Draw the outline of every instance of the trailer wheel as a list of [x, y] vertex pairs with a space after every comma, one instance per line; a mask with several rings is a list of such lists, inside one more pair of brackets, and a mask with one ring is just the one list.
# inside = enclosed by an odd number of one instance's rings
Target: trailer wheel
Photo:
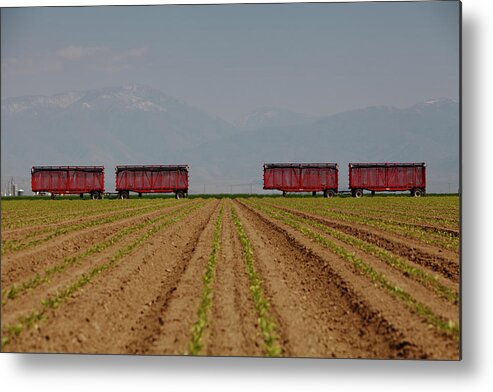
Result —
[[282, 194], [283, 197], [286, 197], [287, 192], [285, 191], [283, 191]]
[[354, 197], [359, 198], [361, 198], [363, 195], [363, 190], [361, 189], [356, 189], [354, 192]]
[[56, 198], [56, 194], [52, 193], [51, 194], [51, 199], [55, 200], [54, 199]]
[[316, 196], [316, 191], [313, 191], [312, 194], [312, 196]]
[[119, 193], [119, 198], [122, 199], [128, 199], [129, 197], [129, 193], [127, 191], [123, 191]]
[[335, 194], [334, 190], [328, 189], [330, 190], [325, 190], [324, 193], [324, 197], [327, 198], [332, 198]]
[[92, 192], [91, 195], [91, 199], [93, 200], [100, 199], [101, 197], [100, 192], [95, 191], [97, 192]]
[[178, 199], [182, 199], [184, 197], [184, 193], [182, 191], [178, 191], [175, 195], [175, 198]]
[[412, 196], [417, 197], [421, 197], [423, 195], [423, 191], [420, 189], [415, 189], [411, 191]]
[[83, 193], [80, 193], [80, 198], [83, 199], [84, 195]]

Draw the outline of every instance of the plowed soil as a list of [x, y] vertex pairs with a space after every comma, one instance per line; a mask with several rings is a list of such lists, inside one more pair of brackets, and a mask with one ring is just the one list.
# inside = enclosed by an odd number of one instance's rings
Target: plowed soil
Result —
[[[289, 199], [238, 198], [234, 199], [195, 199], [175, 201], [145, 200], [145, 207], [131, 199], [128, 209], [132, 214], [104, 223], [74, 230], [18, 250], [12, 249], [2, 257], [2, 352], [109, 353], [159, 355], [267, 356], [341, 358], [460, 359], [459, 303], [438, 294], [433, 288], [379, 257], [328, 234], [324, 227], [363, 242], [405, 262], [451, 293], [459, 294], [460, 266], [458, 253], [361, 224], [352, 224], [305, 211], [289, 205]], [[108, 204], [109, 213], [91, 207], [97, 214], [56, 221], [52, 216], [48, 229], [120, 215], [126, 210]], [[7, 231], [3, 240], [29, 235], [40, 239], [44, 234], [35, 234], [40, 221], [33, 219], [37, 226]], [[57, 206], [46, 200], [49, 209], [38, 203], [36, 211], [52, 215]], [[389, 199], [389, 208], [399, 205], [399, 198]], [[81, 212], [89, 201], [76, 201]], [[200, 343], [198, 352], [193, 352], [193, 338]], [[278, 346], [278, 352], [269, 349], [273, 344]], [[318, 226], [308, 226], [307, 221], [315, 222]], [[449, 215], [457, 213], [452, 205]], [[379, 284], [377, 278], [390, 284]]]

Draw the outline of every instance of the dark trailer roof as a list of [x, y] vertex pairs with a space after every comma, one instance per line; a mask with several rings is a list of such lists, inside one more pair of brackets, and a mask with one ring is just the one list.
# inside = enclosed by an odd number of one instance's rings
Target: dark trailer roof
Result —
[[392, 163], [387, 162], [385, 163], [349, 163], [349, 167], [360, 168], [368, 168], [389, 167], [424, 167], [426, 166], [425, 162], [409, 163], [396, 163], [392, 162]]
[[271, 168], [338, 168], [338, 164], [336, 163], [264, 163], [264, 168], [270, 169]]
[[66, 171], [70, 170], [72, 171], [77, 170], [75, 171], [92, 172], [103, 172], [104, 170], [104, 166], [33, 166], [32, 169], [32, 173], [42, 171]]
[[188, 165], [118, 165], [115, 170], [117, 173], [121, 171], [151, 171], [155, 172], [166, 171], [174, 171], [181, 170], [188, 171]]

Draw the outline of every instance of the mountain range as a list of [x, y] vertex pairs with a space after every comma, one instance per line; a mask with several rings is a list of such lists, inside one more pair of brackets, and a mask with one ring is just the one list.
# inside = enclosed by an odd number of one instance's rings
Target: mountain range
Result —
[[11, 176], [30, 194], [29, 174], [32, 165], [104, 165], [106, 169], [106, 187], [108, 191], [114, 190], [113, 167], [118, 164], [159, 164], [186, 163], [190, 165], [190, 191], [197, 193], [236, 192], [261, 191], [262, 167], [263, 162], [340, 162], [340, 189], [347, 189], [347, 162], [402, 161], [427, 162], [428, 192], [457, 191], [459, 183], [459, 104], [455, 100], [444, 98], [430, 100], [405, 108], [375, 106], [317, 117], [273, 107], [260, 108], [231, 123], [148, 86], [130, 85], [83, 91], [75, 91], [49, 96], [28, 96], [2, 99], [1, 106], [1, 164], [2, 186]]

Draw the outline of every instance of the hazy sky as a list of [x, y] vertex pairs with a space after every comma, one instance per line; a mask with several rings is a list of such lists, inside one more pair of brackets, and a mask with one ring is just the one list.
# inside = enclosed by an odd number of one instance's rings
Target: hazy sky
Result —
[[230, 121], [261, 106], [275, 106], [309, 114], [325, 115], [344, 110], [373, 105], [391, 105], [403, 107], [432, 98], [447, 97], [459, 99], [459, 3], [454, 1], [437, 2], [241, 5], [166, 5], [162, 6], [1, 9], [1, 67], [2, 97], [42, 94], [49, 95], [61, 92], [135, 83], [147, 84]]

